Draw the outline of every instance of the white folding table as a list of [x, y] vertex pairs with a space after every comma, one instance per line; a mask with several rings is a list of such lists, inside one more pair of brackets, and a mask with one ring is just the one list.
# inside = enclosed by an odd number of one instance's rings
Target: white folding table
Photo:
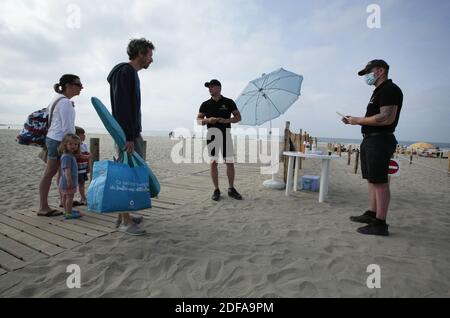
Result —
[[[292, 191], [297, 191], [298, 183], [298, 179], [299, 163], [301, 158], [314, 159], [321, 159], [321, 176], [320, 180], [319, 201], [321, 203], [323, 203], [328, 193], [329, 174], [330, 168], [330, 161], [334, 159], [338, 159], [340, 157], [336, 155], [324, 155], [304, 153], [291, 151], [287, 151], [282, 154], [289, 157], [288, 166], [286, 188], [286, 196], [289, 196]], [[294, 175], [293, 177], [294, 162], [295, 160], [295, 168]], [[294, 181], [293, 187], [291, 186]]]

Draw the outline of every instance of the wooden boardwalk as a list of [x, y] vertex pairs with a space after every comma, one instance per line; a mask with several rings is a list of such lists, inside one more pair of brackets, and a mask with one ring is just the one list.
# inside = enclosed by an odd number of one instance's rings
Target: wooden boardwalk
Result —
[[[118, 214], [101, 214], [89, 212], [85, 209], [77, 207], [84, 215], [80, 220], [64, 220], [63, 216], [49, 218], [36, 216], [36, 211], [29, 210], [17, 211], [11, 211], [0, 213], [0, 276], [12, 271], [22, 268], [38, 260], [54, 256], [117, 231], [114, 225]], [[188, 176], [166, 179], [161, 182], [161, 194], [156, 198], [152, 199], [152, 208], [135, 212], [133, 214], [140, 215], [147, 219], [154, 218], [161, 214], [165, 214], [169, 210], [176, 210], [188, 203], [193, 196], [204, 196], [210, 192], [212, 188], [208, 170], [203, 170]], [[237, 168], [237, 179], [249, 177], [257, 172], [256, 168]]]

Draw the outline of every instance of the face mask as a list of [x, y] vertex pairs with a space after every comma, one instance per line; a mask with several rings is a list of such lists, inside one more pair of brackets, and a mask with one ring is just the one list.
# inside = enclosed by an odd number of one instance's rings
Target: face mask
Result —
[[377, 79], [375, 76], [374, 72], [371, 73], [367, 74], [366, 73], [365, 78], [366, 82], [369, 86], [374, 85]]

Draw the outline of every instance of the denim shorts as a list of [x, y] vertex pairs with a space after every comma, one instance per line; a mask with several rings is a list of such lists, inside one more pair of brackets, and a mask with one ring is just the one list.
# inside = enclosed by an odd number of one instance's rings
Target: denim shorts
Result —
[[57, 141], [47, 137], [46, 140], [46, 145], [48, 153], [47, 158], [47, 159], [52, 160], [57, 160], [61, 157], [58, 152], [58, 148], [61, 142], [59, 141]]

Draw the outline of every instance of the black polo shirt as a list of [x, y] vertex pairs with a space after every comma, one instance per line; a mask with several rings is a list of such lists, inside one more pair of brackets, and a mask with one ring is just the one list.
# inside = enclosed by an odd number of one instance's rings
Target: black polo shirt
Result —
[[389, 132], [393, 133], [398, 123], [403, 101], [403, 94], [400, 88], [389, 79], [384, 82], [374, 90], [373, 94], [368, 105], [365, 117], [370, 117], [380, 113], [380, 108], [384, 106], [398, 106], [397, 112], [395, 120], [391, 125], [385, 126], [362, 126], [361, 133], [368, 133]]
[[[229, 119], [234, 111], [238, 110], [235, 102], [231, 99], [222, 96], [217, 102], [212, 98], [202, 103], [199, 110], [200, 113], [205, 114], [206, 118], [210, 118], [212, 117]], [[231, 128], [231, 124], [224, 124], [218, 123], [213, 125], [209, 124], [208, 123], [207, 128], [218, 128], [222, 130], [226, 130], [227, 128]]]

